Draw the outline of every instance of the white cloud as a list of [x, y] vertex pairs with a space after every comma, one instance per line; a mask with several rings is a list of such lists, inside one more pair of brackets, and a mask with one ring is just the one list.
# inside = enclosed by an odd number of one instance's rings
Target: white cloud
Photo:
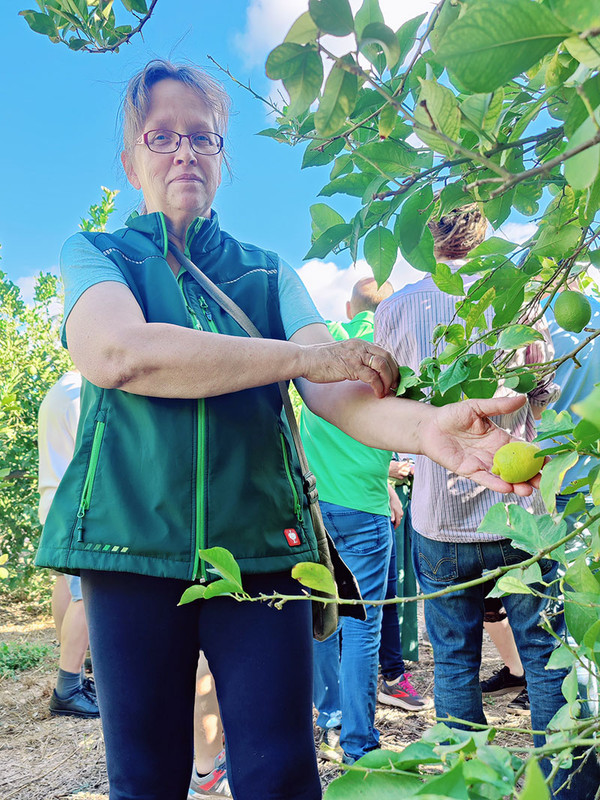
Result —
[[[270, 50], [281, 43], [294, 21], [304, 12], [308, 10], [308, 0], [250, 0], [247, 8], [245, 29], [235, 37], [234, 44], [244, 56], [247, 68], [263, 65]], [[432, 0], [380, 0], [380, 5], [386, 24], [395, 30], [405, 21], [425, 12], [430, 12], [436, 3]], [[343, 53], [347, 51], [345, 38], [327, 37], [328, 44], [336, 43], [335, 52]], [[349, 0], [354, 13], [361, 5], [363, 0]]]
[[29, 276], [26, 276], [19, 278], [15, 281], [21, 292], [21, 296], [24, 302], [29, 305], [33, 305], [35, 287], [37, 280], [37, 275], [33, 275]]
[[504, 224], [497, 232], [508, 240], [519, 244], [523, 243], [536, 233], [538, 225], [533, 222], [524, 223], [510, 222]]
[[[346, 320], [345, 303], [350, 299], [352, 288], [357, 281], [365, 277], [372, 277], [372, 271], [367, 262], [361, 259], [353, 266], [342, 268], [333, 263], [316, 260], [309, 261], [297, 270], [300, 277], [307, 288], [319, 311], [325, 319], [338, 320]], [[424, 273], [414, 269], [400, 257], [395, 265], [389, 280], [396, 290], [409, 283], [413, 283], [424, 277]]]

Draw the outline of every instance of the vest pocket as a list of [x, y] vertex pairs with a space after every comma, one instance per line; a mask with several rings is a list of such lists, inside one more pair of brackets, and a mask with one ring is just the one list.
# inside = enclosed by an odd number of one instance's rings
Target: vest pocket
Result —
[[299, 523], [302, 525], [303, 523], [302, 503], [299, 496], [298, 491], [294, 482], [290, 465], [290, 461], [287, 450], [286, 441], [283, 433], [280, 430], [280, 436], [284, 465], [287, 479], [291, 489], [294, 505], [294, 511]]
[[84, 532], [83, 528], [85, 516], [90, 506], [94, 481], [98, 464], [100, 451], [106, 425], [104, 417], [95, 421], [94, 432], [91, 451], [77, 514], [77, 520], [76, 529], [78, 542], [83, 542], [84, 538]]

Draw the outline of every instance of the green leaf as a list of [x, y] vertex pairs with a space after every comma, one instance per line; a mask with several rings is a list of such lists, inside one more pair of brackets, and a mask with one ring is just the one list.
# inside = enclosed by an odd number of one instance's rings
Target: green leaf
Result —
[[232, 581], [220, 579], [213, 582], [207, 585], [204, 595], [204, 599], [207, 600], [213, 597], [220, 596], [229, 595], [241, 592], [242, 590], [240, 585]]
[[398, 117], [398, 112], [396, 108], [388, 102], [381, 109], [378, 120], [378, 132], [381, 139], [387, 139], [394, 131]]
[[509, 594], [533, 594], [532, 590], [520, 579], [510, 574], [507, 574], [500, 577], [497, 582], [497, 588], [504, 593]]
[[365, 26], [360, 36], [359, 43], [359, 48], [362, 49], [365, 45], [374, 44], [379, 45], [385, 54], [388, 67], [390, 67], [396, 63], [400, 56], [400, 46], [396, 34], [382, 22], [372, 22]]
[[599, 593], [597, 589], [595, 593], [587, 593], [564, 591], [564, 609], [566, 625], [569, 631], [577, 643], [581, 644], [589, 630], [599, 621], [600, 611], [598, 607], [599, 597]]
[[31, 29], [33, 31], [53, 38], [58, 36], [58, 31], [54, 20], [48, 15], [31, 10], [19, 11], [19, 15], [23, 16]]
[[437, 219], [451, 211], [473, 202], [473, 198], [469, 193], [464, 191], [465, 185], [463, 181], [457, 181], [447, 185], [441, 190], [439, 197], [439, 207], [435, 215]]
[[[565, 162], [565, 177], [573, 189], [579, 190], [584, 189], [592, 185], [598, 174], [600, 166], [600, 143], [582, 151]], [[594, 112], [594, 118], [588, 117], [569, 140], [569, 149], [579, 146], [590, 140], [597, 134], [600, 121], [600, 108]]]
[[391, 69], [395, 73], [402, 64], [415, 44], [417, 32], [421, 24], [428, 14], [424, 13], [414, 18], [409, 20], [402, 25], [397, 32], [397, 36], [400, 48], [400, 56], [398, 62]]
[[438, 152], [450, 156], [455, 151], [453, 145], [439, 138], [433, 131], [437, 130], [454, 141], [458, 140], [460, 136], [460, 112], [456, 98], [452, 91], [432, 80], [426, 80], [420, 79], [421, 89], [414, 114], [416, 122], [415, 132], [421, 140]]
[[335, 179], [320, 190], [319, 195], [324, 196], [331, 196], [338, 193], [346, 194], [358, 197], [362, 197], [367, 187], [371, 182], [374, 177], [372, 173], [364, 173], [352, 173]]
[[462, 297], [465, 293], [463, 279], [457, 272], [452, 272], [451, 268], [446, 263], [438, 263], [435, 272], [432, 277], [434, 282], [439, 289], [443, 292], [450, 295]]
[[336, 36], [346, 36], [353, 32], [354, 28], [354, 21], [351, 8], [348, 0], [309, 0], [309, 12], [314, 22], [320, 31]]
[[323, 203], [317, 203], [310, 206], [310, 212], [312, 224], [312, 235], [316, 238], [335, 225], [344, 224], [344, 219], [336, 210]]
[[329, 143], [325, 144], [319, 141], [315, 141], [307, 147], [304, 153], [301, 168], [303, 169], [315, 166], [321, 166], [330, 163], [335, 157], [344, 147], [344, 139], [340, 137]]
[[499, 337], [498, 343], [498, 347], [503, 350], [510, 350], [519, 348], [538, 340], [543, 340], [543, 335], [531, 326], [519, 324], [509, 326], [502, 331]]
[[413, 166], [415, 151], [408, 146], [387, 140], [380, 142], [371, 142], [364, 145], [355, 150], [354, 155], [355, 159], [362, 159], [370, 165], [374, 164], [387, 175], [393, 177], [410, 173], [414, 170]]
[[318, 29], [308, 11], [306, 11], [295, 21], [286, 36], [284, 41], [303, 45], [304, 44], [315, 42], [318, 35]]
[[380, 8], [378, 0], [363, 0], [362, 5], [355, 15], [354, 23], [357, 39], [362, 37], [364, 28], [371, 23], [384, 23], [384, 18]]
[[[536, 516], [529, 513], [523, 508], [514, 504], [507, 507], [502, 503], [494, 505], [487, 513], [478, 528], [479, 532], [498, 534], [505, 538], [511, 538], [516, 546], [528, 552], [533, 554], [555, 543], [565, 536], [567, 532], [567, 523], [563, 521], [556, 523], [549, 514]], [[564, 557], [561, 551], [553, 551], [553, 557], [562, 560]]]
[[559, 415], [554, 409], [546, 409], [542, 412], [541, 421], [538, 426], [537, 436], [534, 441], [542, 441], [547, 438], [569, 435], [573, 433], [574, 423], [570, 414], [566, 411], [561, 411]]
[[304, 257], [303, 260], [315, 258], [320, 259], [325, 257], [332, 249], [336, 247], [344, 240], [348, 240], [352, 230], [352, 225], [344, 223], [334, 225], [329, 228], [316, 239], [309, 250]]
[[[409, 252], [405, 251], [400, 243], [401, 252], [404, 258], [416, 269], [426, 272], [434, 272], [437, 267], [437, 262], [434, 255], [434, 243], [433, 236], [429, 228], [425, 227], [419, 245]], [[397, 217], [396, 224], [399, 218]], [[397, 233], [396, 238], [398, 239]]]
[[203, 599], [206, 591], [206, 586], [197, 584], [187, 588], [183, 593], [178, 605], [183, 605], [192, 602], [196, 600]]
[[456, 75], [462, 84], [472, 92], [491, 92], [534, 65], [548, 52], [556, 47], [569, 33], [569, 29], [565, 27], [543, 6], [530, 0], [483, 0], [477, 3], [469, 4], [463, 14], [448, 27], [437, 50], [436, 58]]
[[206, 549], [199, 549], [199, 555], [201, 559], [212, 565], [215, 569], [225, 580], [230, 581], [237, 586], [239, 591], [242, 591], [242, 585], [240, 568], [231, 552], [223, 547], [214, 547]]
[[430, 185], [425, 187], [412, 195], [404, 202], [401, 212], [397, 215], [394, 230], [395, 235], [404, 252], [409, 253], [417, 247], [422, 238], [433, 209], [433, 191]]
[[90, 43], [86, 40], [80, 39], [75, 37], [71, 37], [68, 41], [68, 47], [72, 50], [76, 51], [80, 50], [85, 47]]
[[470, 251], [469, 255], [469, 259], [485, 255], [495, 254], [508, 255], [513, 252], [519, 245], [502, 238], [492, 236]]
[[582, 32], [592, 28], [600, 27], [600, 9], [597, 4], [590, 0], [550, 0], [550, 7], [554, 15], [569, 28], [578, 32]]
[[388, 279], [396, 260], [398, 247], [394, 236], [391, 231], [382, 226], [378, 226], [369, 232], [365, 238], [364, 245], [364, 256], [371, 268], [379, 287]]
[[573, 411], [583, 419], [587, 420], [600, 429], [600, 385], [597, 385], [590, 394], [583, 400], [572, 405]]
[[525, 780], [523, 789], [519, 795], [519, 800], [550, 800], [550, 794], [543, 775], [538, 763], [535, 759], [530, 759], [525, 770]]
[[495, 288], [489, 288], [474, 306], [472, 306], [468, 312], [465, 321], [465, 329], [467, 337], [470, 337], [473, 331], [476, 327], [481, 328], [486, 328], [486, 322], [484, 313], [494, 301], [496, 294]]
[[318, 52], [314, 46], [286, 42], [273, 49], [266, 60], [266, 73], [269, 78], [282, 80], [290, 96], [290, 103], [289, 112], [293, 117], [306, 111], [319, 94], [323, 79], [323, 65]]
[[571, 667], [575, 661], [575, 657], [567, 648], [567, 647], [561, 644], [553, 650], [545, 667], [546, 670], [553, 669], [567, 669]]
[[578, 61], [583, 65], [591, 69], [597, 69], [600, 65], [600, 54], [586, 41], [575, 36], [567, 39], [564, 44], [569, 53]]
[[442, 374], [438, 382], [438, 390], [443, 394], [453, 387], [458, 386], [470, 377], [471, 373], [469, 366], [469, 355], [460, 357], [449, 366]]
[[292, 577], [297, 580], [303, 585], [315, 590], [337, 597], [337, 587], [330, 571], [322, 564], [307, 562], [301, 562], [294, 565], [291, 572]]
[[[356, 75], [349, 72], [341, 66], [336, 65], [331, 71], [327, 79], [321, 100], [314, 117], [315, 127], [319, 136], [328, 137], [333, 135], [339, 131], [354, 108], [356, 101], [358, 89], [358, 80]], [[354, 59], [349, 54], [341, 59], [346, 64], [355, 65]]]
[[564, 578], [566, 584], [577, 592], [593, 594], [600, 592], [600, 583], [587, 564], [585, 555], [581, 555], [571, 564], [565, 573]]
[[571, 254], [579, 242], [582, 231], [580, 227], [575, 223], [568, 224], [556, 229], [552, 224], [548, 223], [540, 227], [540, 232], [534, 245], [531, 250], [531, 254], [553, 258], [557, 261]]
[[543, 467], [540, 485], [540, 491], [547, 509], [552, 512], [556, 507], [556, 494], [560, 491], [566, 472], [578, 462], [578, 454], [575, 452], [568, 452], [554, 457]]

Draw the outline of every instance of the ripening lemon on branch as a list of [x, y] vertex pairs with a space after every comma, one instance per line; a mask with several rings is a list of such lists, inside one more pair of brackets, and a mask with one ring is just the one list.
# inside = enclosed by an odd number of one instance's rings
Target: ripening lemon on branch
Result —
[[568, 290], [562, 292], [558, 297], [554, 306], [554, 313], [557, 324], [566, 331], [575, 332], [581, 332], [586, 325], [590, 322], [592, 312], [589, 300], [581, 293], [577, 291]]
[[500, 447], [494, 456], [491, 472], [509, 483], [519, 483], [528, 481], [538, 473], [543, 465], [543, 459], [538, 455], [541, 451], [535, 444], [518, 441], [514, 441]]

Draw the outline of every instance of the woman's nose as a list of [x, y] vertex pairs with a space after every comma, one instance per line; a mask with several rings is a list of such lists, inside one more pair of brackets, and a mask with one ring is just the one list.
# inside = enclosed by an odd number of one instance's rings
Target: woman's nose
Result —
[[175, 159], [177, 163], [195, 163], [197, 160], [197, 155], [191, 146], [189, 138], [182, 138], [178, 149], [175, 153]]

